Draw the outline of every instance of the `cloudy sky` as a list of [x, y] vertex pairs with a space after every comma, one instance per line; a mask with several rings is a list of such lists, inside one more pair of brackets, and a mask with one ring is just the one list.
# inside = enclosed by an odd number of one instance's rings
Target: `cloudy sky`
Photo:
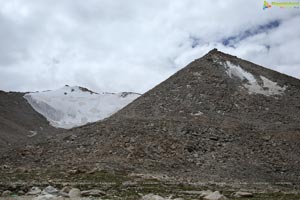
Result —
[[0, 90], [29, 91], [55, 89], [67, 84], [84, 86], [97, 91], [108, 91], [112, 92], [127, 91], [144, 92], [156, 85], [193, 60], [202, 56], [214, 47], [223, 51], [293, 76], [300, 78], [300, 9], [289, 9], [271, 8], [267, 10], [262, 10], [263, 0], [252, 0], [248, 1], [234, 0], [128, 0], [0, 0]]

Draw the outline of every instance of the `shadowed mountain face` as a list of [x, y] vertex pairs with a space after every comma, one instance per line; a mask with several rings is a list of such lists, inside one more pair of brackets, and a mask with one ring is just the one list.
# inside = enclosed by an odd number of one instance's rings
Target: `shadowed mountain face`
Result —
[[[138, 172], [166, 174], [172, 176], [199, 181], [215, 181], [230, 182], [234, 181], [257, 182], [268, 182], [273, 183], [285, 181], [293, 182], [299, 185], [300, 167], [300, 80], [293, 78], [226, 54], [213, 50], [203, 57], [193, 62], [139, 98], [111, 117], [104, 121], [84, 126], [70, 131], [50, 140], [48, 144], [38, 146], [31, 153], [41, 150], [45, 153], [38, 155], [41, 163], [33, 163], [40, 166], [58, 164], [63, 167], [67, 167], [71, 165], [81, 165], [122, 169]], [[28, 166], [33, 165], [29, 156], [17, 160], [7, 159], [7, 163], [18, 165], [26, 160]]]
[[32, 109], [32, 108], [23, 97], [24, 93], [11, 92], [7, 93], [7, 92], [0, 91], [0, 152], [2, 153], [8, 149], [26, 145], [26, 143], [31, 143], [40, 139], [45, 140], [47, 135], [54, 135], [61, 130], [51, 127], [45, 118]]

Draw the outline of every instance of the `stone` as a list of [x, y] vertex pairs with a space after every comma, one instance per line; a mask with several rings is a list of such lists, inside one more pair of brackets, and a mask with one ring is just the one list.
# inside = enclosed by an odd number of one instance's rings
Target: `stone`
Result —
[[13, 193], [11, 191], [7, 190], [2, 193], [2, 197], [8, 197]]
[[233, 195], [233, 197], [240, 198], [248, 198], [253, 197], [255, 196], [251, 193], [249, 192], [237, 191], [239, 192], [235, 192]]
[[150, 194], [148, 194], [144, 196], [140, 199], [143, 200], [166, 200], [166, 199], [158, 195]]
[[77, 198], [81, 197], [81, 191], [80, 190], [76, 188], [72, 188], [69, 192], [69, 197], [72, 198]]
[[227, 200], [227, 198], [218, 191], [216, 191], [212, 193], [207, 195], [206, 197], [205, 195], [203, 199], [206, 200]]
[[48, 194], [57, 195], [59, 192], [60, 191], [52, 186], [47, 186], [43, 191], [44, 194]]
[[183, 191], [182, 193], [190, 195], [199, 195], [199, 197], [203, 197], [208, 195], [212, 193], [212, 191], [211, 190], [207, 190], [205, 191]]
[[88, 174], [93, 174], [97, 172], [98, 170], [99, 169], [95, 168], [91, 170], [86, 172]]
[[22, 190], [20, 190], [17, 192], [18, 196], [26, 195], [24, 194], [26, 193]]
[[65, 192], [59, 191], [58, 194], [58, 196], [65, 197], [67, 197], [68, 199], [69, 195], [69, 194]]
[[138, 185], [138, 183], [134, 181], [126, 181], [122, 183], [122, 186], [127, 187], [133, 187]]
[[212, 190], [207, 190], [203, 191], [200, 191], [200, 192], [199, 196], [202, 197], [204, 197], [209, 195], [214, 192], [210, 191]]
[[32, 187], [27, 193], [27, 195], [37, 195], [41, 193], [41, 189], [38, 187]]
[[94, 197], [99, 197], [107, 194], [103, 191], [94, 189], [93, 190], [89, 190], [83, 191], [81, 193], [82, 196], [87, 197], [91, 196]]
[[43, 194], [45, 195], [40, 195], [32, 199], [35, 200], [62, 200], [62, 198], [56, 196], [51, 194]]
[[64, 186], [61, 190], [61, 192], [65, 193], [69, 193], [72, 188], [73, 187], [68, 186]]

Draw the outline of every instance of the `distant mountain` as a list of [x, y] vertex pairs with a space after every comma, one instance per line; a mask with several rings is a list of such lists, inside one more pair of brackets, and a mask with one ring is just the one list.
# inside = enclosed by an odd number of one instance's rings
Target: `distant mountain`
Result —
[[[119, 170], [141, 173], [164, 175], [190, 181], [204, 182], [241, 183], [269, 183], [273, 185], [283, 183], [300, 186], [300, 80], [291, 77], [224, 53], [213, 50], [205, 56], [194, 61], [154, 88], [141, 96], [112, 116], [104, 120], [67, 131], [32, 149], [25, 148], [28, 155], [17, 159], [14, 153], [7, 157], [0, 160], [13, 166], [42, 167], [46, 169], [57, 166], [66, 171], [71, 166], [83, 166], [102, 169]], [[37, 156], [35, 152], [44, 152]], [[24, 149], [19, 149], [15, 152], [24, 151]], [[36, 162], [37, 157], [40, 161]]]
[[100, 93], [93, 92], [85, 88], [77, 86], [71, 87], [67, 85], [57, 90], [41, 92], [31, 93], [27, 93], [24, 97], [34, 109], [45, 117], [49, 121], [52, 126], [59, 128], [63, 128], [67, 129], [93, 122], [101, 120], [113, 114], [131, 102], [135, 99], [141, 94], [124, 92], [122, 93]]
[[66, 129], [92, 122], [98, 121], [108, 117], [119, 110], [139, 96], [141, 94], [127, 92], [119, 93], [103, 93], [99, 94], [82, 87], [76, 86], [72, 87], [66, 86], [57, 90], [31, 93], [8, 92], [0, 91], [0, 154], [11, 149], [21, 147], [38, 142], [43, 142], [47, 141], [49, 137], [56, 137], [56, 134], [59, 134], [63, 132], [62, 128]]

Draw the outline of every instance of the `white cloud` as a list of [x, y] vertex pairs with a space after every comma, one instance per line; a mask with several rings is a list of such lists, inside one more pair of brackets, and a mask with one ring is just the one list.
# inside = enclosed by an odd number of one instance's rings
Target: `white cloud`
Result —
[[[115, 92], [122, 91], [145, 92], [193, 60], [200, 57], [212, 48], [216, 47], [224, 51], [288, 74], [300, 77], [300, 58], [297, 53], [300, 47], [299, 9], [278, 9], [274, 8], [264, 11], [262, 9], [263, 0], [256, 0], [247, 2], [235, 0], [221, 1], [177, 0], [115, 0], [111, 1], [97, 0], [26, 0], [12, 0], [8, 1], [0, 0], [1, 4], [0, 13], [0, 84], [1, 89], [28, 91], [58, 88], [65, 84], [80, 85], [96, 90], [102, 90]], [[248, 30], [254, 30], [275, 20], [281, 22], [279, 27], [236, 41], [234, 48], [222, 45], [222, 40], [231, 36], [236, 36]]]

